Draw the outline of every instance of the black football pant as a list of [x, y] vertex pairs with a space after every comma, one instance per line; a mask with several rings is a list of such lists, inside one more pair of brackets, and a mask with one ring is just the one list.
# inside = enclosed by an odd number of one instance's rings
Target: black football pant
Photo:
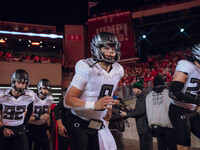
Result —
[[34, 146], [33, 145], [34, 149], [35, 150], [40, 150], [41, 147], [42, 149], [43, 150], [50, 150], [49, 141], [48, 136], [47, 138], [46, 130], [44, 125], [35, 125], [29, 124], [28, 129], [27, 135], [29, 146], [29, 150], [32, 150], [32, 143]]
[[84, 129], [76, 129], [72, 131], [70, 135], [70, 150], [99, 150], [98, 131], [97, 133], [97, 131], [93, 131]]
[[58, 133], [58, 150], [68, 150], [69, 142], [69, 138], [67, 137], [60, 136]]
[[14, 135], [10, 137], [4, 137], [1, 132], [0, 139], [0, 149], [3, 150], [28, 150], [28, 143], [27, 138], [25, 133], [20, 134], [18, 135]]
[[175, 139], [175, 135], [173, 131], [173, 129], [165, 127], [161, 127], [159, 126], [153, 130], [155, 130], [155, 133], [157, 138], [158, 146], [158, 150], [177, 150]]
[[200, 114], [194, 110], [190, 110], [182, 108], [173, 104], [170, 104], [169, 111], [169, 115], [174, 131], [176, 140], [176, 144], [179, 145], [187, 146], [191, 146], [191, 132], [196, 136], [199, 138], [200, 138], [200, 126], [199, 128], [200, 122]]
[[78, 117], [71, 114], [70, 113], [69, 121], [69, 125], [68, 130], [69, 134], [70, 146], [70, 150], [99, 150], [98, 132], [97, 130], [88, 128], [89, 122], [90, 121], [86, 121]]

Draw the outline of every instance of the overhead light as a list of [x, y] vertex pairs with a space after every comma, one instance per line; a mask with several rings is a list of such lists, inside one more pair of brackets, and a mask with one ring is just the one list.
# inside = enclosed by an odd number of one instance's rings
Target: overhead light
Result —
[[18, 40], [21, 41], [21, 39]]
[[2, 39], [0, 39], [0, 43], [6, 43], [6, 41]]
[[63, 35], [50, 34], [40, 33], [41, 34], [35, 33], [26, 33], [22, 32], [10, 31], [6, 31], [0, 30], [1, 35], [2, 34], [6, 34], [19, 35], [32, 36], [36, 36], [50, 38], [56, 39], [57, 38], [63, 39]]
[[184, 28], [182, 28], [181, 27], [180, 32], [184, 32]]
[[30, 45], [27, 46], [30, 47]]
[[55, 48], [55, 46], [52, 47]]
[[42, 48], [42, 45], [39, 46]]
[[31, 42], [31, 45], [37, 46], [41, 44], [38, 42]]
[[146, 37], [146, 35], [143, 35], [142, 38], [145, 39]]

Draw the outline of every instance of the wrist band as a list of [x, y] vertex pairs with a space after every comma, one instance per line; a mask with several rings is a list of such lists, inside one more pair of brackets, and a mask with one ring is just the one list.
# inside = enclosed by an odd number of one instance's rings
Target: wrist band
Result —
[[95, 102], [86, 102], [85, 105], [85, 109], [93, 109], [94, 111], [94, 108]]

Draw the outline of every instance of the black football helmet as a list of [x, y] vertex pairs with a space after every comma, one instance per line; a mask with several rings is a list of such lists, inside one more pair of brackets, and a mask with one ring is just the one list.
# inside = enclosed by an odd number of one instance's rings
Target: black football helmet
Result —
[[[114, 34], [106, 32], [102, 32], [100, 33], [93, 37], [93, 38], [90, 44], [91, 48], [91, 52], [92, 56], [95, 61], [101, 62], [103, 61], [107, 63], [112, 64], [119, 61], [121, 55], [120, 51], [120, 47], [121, 45], [119, 41], [118, 43], [118, 41]], [[114, 58], [106, 58], [103, 51], [101, 51], [102, 46], [103, 47], [108, 47], [108, 48], [112, 47], [115, 51], [116, 55]]]
[[[44, 97], [46, 97], [50, 92], [51, 88], [51, 84], [49, 80], [47, 79], [42, 79], [38, 82], [37, 86], [37, 90], [38, 94]], [[41, 88], [48, 89], [49, 90], [48, 94], [44, 95], [42, 92]]]
[[198, 62], [199, 64], [200, 62], [200, 44], [197, 44], [193, 46], [191, 52], [191, 56], [193, 60]]
[[[20, 93], [24, 93], [25, 90], [29, 85], [30, 80], [29, 77], [28, 73], [24, 70], [23, 69], [19, 69], [17, 70], [12, 74], [11, 79], [11, 87], [16, 91]], [[24, 89], [19, 88], [18, 89], [15, 85], [16, 80], [17, 82], [21, 82], [26, 83], [26, 86], [25, 89]]]

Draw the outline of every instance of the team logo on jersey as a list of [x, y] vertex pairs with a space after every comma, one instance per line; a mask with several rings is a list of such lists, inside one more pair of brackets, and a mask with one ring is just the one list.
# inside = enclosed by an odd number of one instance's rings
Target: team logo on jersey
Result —
[[102, 74], [99, 70], [97, 73], [97, 76], [102, 76]]

